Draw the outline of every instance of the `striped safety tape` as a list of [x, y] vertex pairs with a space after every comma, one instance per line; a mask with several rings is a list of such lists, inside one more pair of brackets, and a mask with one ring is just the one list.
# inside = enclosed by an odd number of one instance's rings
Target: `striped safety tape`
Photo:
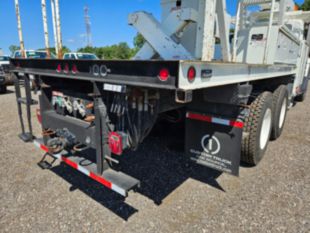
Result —
[[214, 117], [200, 114], [196, 113], [187, 112], [187, 118], [189, 119], [203, 121], [211, 123], [217, 124], [234, 127], [237, 128], [241, 128], [241, 130], [244, 126], [244, 123], [240, 121], [236, 121], [219, 118]]
[[[126, 197], [127, 195], [127, 191], [118, 186], [114, 184], [100, 176], [92, 172], [91, 172], [78, 164], [72, 161], [60, 154], [53, 154], [52, 156], [61, 161], [65, 163], [71, 167], [77, 170], [96, 181], [108, 188], [120, 194], [121, 195]], [[35, 140], [34, 143], [35, 146], [39, 148], [43, 151], [47, 153], [49, 153], [49, 152], [48, 148], [44, 145]]]

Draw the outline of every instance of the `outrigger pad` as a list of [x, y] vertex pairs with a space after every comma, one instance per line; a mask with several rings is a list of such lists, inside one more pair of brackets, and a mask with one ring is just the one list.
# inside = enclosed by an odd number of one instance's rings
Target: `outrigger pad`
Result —
[[19, 138], [25, 142], [26, 143], [31, 142], [36, 138], [30, 133], [21, 133], [23, 134], [19, 134]]

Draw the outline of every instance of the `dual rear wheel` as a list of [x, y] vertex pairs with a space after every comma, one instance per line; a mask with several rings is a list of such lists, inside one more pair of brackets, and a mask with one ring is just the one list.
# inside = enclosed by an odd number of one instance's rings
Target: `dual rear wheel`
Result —
[[276, 89], [274, 93], [268, 92], [264, 92], [260, 94], [250, 106], [250, 111], [249, 115], [245, 118], [244, 132], [244, 136], [242, 142], [241, 157], [241, 161], [246, 163], [252, 166], [256, 166], [262, 159], [265, 153], [269, 143], [269, 140], [275, 140], [280, 137], [283, 129], [286, 117], [288, 106], [288, 91], [285, 85], [281, 85]]

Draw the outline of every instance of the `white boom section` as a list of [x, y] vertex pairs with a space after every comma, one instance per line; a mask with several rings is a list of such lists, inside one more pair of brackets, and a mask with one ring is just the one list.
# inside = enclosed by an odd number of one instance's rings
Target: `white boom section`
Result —
[[56, 23], [56, 18], [55, 5], [55, 1], [53, 0], [51, 0], [51, 6], [52, 18], [53, 32], [54, 36], [55, 50], [57, 56], [59, 54], [58, 47], [59, 49], [58, 44], [58, 39]]
[[[180, 44], [174, 41], [171, 37], [171, 31], [166, 30], [152, 15], [145, 12], [137, 12], [129, 16], [129, 24], [133, 26], [142, 34], [149, 44], [148, 47], [152, 47], [163, 59], [168, 60], [181, 60], [179, 59], [188, 60], [192, 60], [193, 58], [189, 52]], [[180, 24], [176, 18], [175, 23], [167, 22], [171, 24], [169, 25], [174, 25], [173, 31], [177, 32], [180, 26], [184, 25], [184, 23]], [[147, 48], [148, 55], [150, 55], [150, 48]], [[137, 55], [141, 57], [141, 55]]]
[[197, 60], [210, 61], [214, 58], [215, 38], [215, 27], [220, 28], [218, 30], [221, 43], [223, 58], [224, 61], [231, 61], [229, 40], [230, 18], [226, 11], [226, 0], [189, 0], [185, 1], [173, 0], [161, 0], [162, 9], [163, 11], [161, 23], [156, 20], [152, 15], [144, 12], [138, 12], [134, 13], [129, 16], [129, 24], [135, 27], [139, 32], [146, 39], [146, 43], [133, 59], [144, 59], [160, 58], [166, 60], [186, 60], [193, 59]]
[[17, 20], [18, 32], [20, 44], [20, 48], [22, 55], [22, 57], [25, 57], [25, 49], [23, 37], [22, 28], [20, 13], [19, 2], [18, 0], [15, 0], [15, 8]]
[[[192, 9], [188, 8], [189, 9], [179, 9], [171, 13], [164, 21], [162, 25], [159, 25], [159, 22], [151, 15], [144, 12], [139, 12], [129, 15], [129, 24], [132, 25], [139, 30], [139, 32], [143, 34], [144, 38], [148, 41], [136, 55], [134, 59], [136, 60], [143, 59], [152, 59], [156, 55], [157, 51], [163, 59], [192, 59], [192, 57], [186, 50], [182, 45], [176, 43], [171, 37], [179, 34], [192, 22], [197, 22], [198, 16], [197, 12]], [[167, 49], [172, 48], [172, 52], [167, 54]]]
[[[213, 59], [214, 55], [215, 38], [214, 34], [216, 15], [216, 1], [212, 0], [206, 0], [205, 3], [204, 10], [205, 8], [204, 15], [200, 15], [204, 18], [203, 22], [204, 26], [203, 27], [204, 29], [202, 35], [202, 41], [201, 39], [202, 45], [202, 56], [201, 60], [204, 61], [210, 61]], [[197, 39], [199, 44], [200, 39], [198, 35]]]
[[47, 57], [50, 58], [50, 50], [49, 37], [48, 28], [47, 19], [46, 4], [46, 0], [41, 0], [42, 15], [43, 21], [44, 36], [45, 44], [45, 48], [47, 53]]

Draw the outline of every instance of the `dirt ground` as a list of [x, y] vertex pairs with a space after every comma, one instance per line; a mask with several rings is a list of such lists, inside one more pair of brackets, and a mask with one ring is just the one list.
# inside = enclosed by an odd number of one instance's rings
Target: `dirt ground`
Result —
[[[150, 137], [137, 152], [128, 153], [126, 162], [123, 166], [124, 171], [141, 181], [141, 189], [135, 193], [131, 192], [126, 199], [107, 189], [76, 171], [62, 164], [58, 164], [50, 170], [43, 170], [37, 165], [43, 154], [32, 145], [22, 143], [17, 136], [20, 131], [13, 88], [10, 88], [10, 93], [0, 96], [0, 207], [0, 232], [130, 232], [291, 232], [310, 232], [310, 95], [306, 102], [299, 104], [289, 112], [285, 129], [282, 136], [278, 141], [270, 143], [266, 156], [259, 166], [254, 168], [242, 167], [239, 178], [190, 164], [181, 153], [170, 151], [162, 137]], [[35, 131], [39, 133], [39, 125], [34, 118]]]

